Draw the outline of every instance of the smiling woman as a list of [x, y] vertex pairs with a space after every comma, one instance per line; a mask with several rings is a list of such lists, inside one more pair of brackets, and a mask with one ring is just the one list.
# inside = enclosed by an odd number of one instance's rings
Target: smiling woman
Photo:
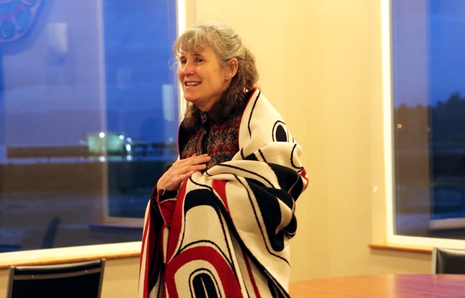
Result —
[[208, 111], [216, 101], [218, 101], [221, 95], [229, 86], [231, 78], [237, 73], [238, 60], [235, 58], [230, 59], [225, 66], [220, 65], [217, 57], [210, 46], [203, 44], [196, 53], [188, 52], [183, 53], [179, 58], [180, 66], [178, 70], [178, 77], [181, 84], [185, 99], [198, 107], [201, 111]]
[[306, 188], [307, 182], [305, 171], [300, 161], [301, 148], [292, 137], [279, 114], [255, 86], [258, 77], [253, 56], [243, 45], [238, 35], [227, 25], [215, 23], [202, 23], [187, 30], [175, 43], [174, 50], [179, 59], [178, 75], [188, 106], [185, 117], [180, 127], [178, 140], [179, 158], [161, 177], [153, 191], [146, 213], [142, 249], [139, 296], [146, 298], [151, 293], [157, 297], [270, 297], [289, 297], [288, 286], [290, 276], [289, 255], [289, 242], [296, 230], [294, 207], [295, 201]]

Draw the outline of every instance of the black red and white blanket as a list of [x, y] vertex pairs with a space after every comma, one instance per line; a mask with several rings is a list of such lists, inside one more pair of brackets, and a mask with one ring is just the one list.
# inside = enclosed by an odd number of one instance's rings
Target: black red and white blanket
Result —
[[290, 261], [289, 240], [296, 233], [295, 201], [307, 186], [307, 177], [300, 160], [301, 148], [292, 137], [280, 115], [257, 89], [249, 100], [242, 118], [239, 133], [239, 151], [231, 161], [214, 166], [203, 173], [197, 172], [183, 183], [176, 198], [168, 199], [158, 203], [160, 214], [154, 214], [149, 205], [146, 212], [143, 235], [139, 284], [139, 297], [167, 297], [171, 298], [202, 297], [289, 297], [288, 288], [290, 273]]

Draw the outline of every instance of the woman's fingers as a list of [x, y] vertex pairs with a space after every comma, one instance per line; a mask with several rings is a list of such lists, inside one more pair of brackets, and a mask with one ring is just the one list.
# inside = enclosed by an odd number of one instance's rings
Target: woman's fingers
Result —
[[205, 170], [207, 167], [206, 163], [210, 161], [211, 157], [205, 154], [203, 155], [194, 155], [188, 158], [176, 161], [162, 176], [159, 180], [157, 185], [159, 189], [172, 190], [177, 190], [182, 182], [189, 177], [195, 172]]
[[211, 158], [209, 155], [205, 154], [201, 155], [194, 155], [190, 157], [180, 160], [179, 160], [174, 164], [178, 163], [183, 164], [190, 164], [194, 165], [201, 164], [205, 164], [209, 162]]

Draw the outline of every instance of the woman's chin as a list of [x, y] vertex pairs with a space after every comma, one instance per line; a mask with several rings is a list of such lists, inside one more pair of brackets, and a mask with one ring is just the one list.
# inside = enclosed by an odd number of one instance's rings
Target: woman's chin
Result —
[[195, 104], [195, 102], [199, 99], [191, 96], [188, 96], [184, 95], [185, 100], [194, 104]]

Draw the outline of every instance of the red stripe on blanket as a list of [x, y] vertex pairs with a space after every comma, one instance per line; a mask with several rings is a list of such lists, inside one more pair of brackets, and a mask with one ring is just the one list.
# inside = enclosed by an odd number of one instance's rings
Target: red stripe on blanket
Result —
[[247, 254], [242, 248], [242, 254], [244, 258], [246, 265], [249, 277], [250, 277], [250, 283], [252, 284], [254, 291], [255, 294], [257, 298], [261, 298], [260, 293], [256, 284], [252, 269], [251, 269], [249, 261], [249, 257], [248, 259]]
[[[149, 230], [150, 224], [150, 209], [148, 212], [147, 220], [145, 223], [143, 235], [142, 240], [142, 251], [140, 261], [140, 267], [138, 268], [144, 268], [144, 270], [139, 273], [139, 283], [142, 278], [144, 283], [143, 286], [143, 290], [142, 288], [144, 298], [148, 297], [148, 287], [149, 277], [148, 279], [149, 266], [150, 262], [149, 261], [151, 255], [144, 250], [145, 248], [146, 241], [148, 241], [148, 246], [150, 250], [150, 242], [151, 242], [149, 238], [147, 238], [147, 234], [150, 229]], [[143, 260], [143, 255], [147, 256], [146, 257], [144, 267], [142, 263], [144, 259]]]
[[181, 186], [178, 195], [177, 200], [174, 211], [172, 216], [172, 220], [169, 234], [168, 239], [167, 249], [166, 256], [166, 260], [167, 262], [171, 259], [175, 252], [177, 246], [179, 242], [179, 238], [182, 234], [181, 232], [183, 228], [182, 226], [184, 221], [184, 201], [186, 192], [186, 188], [188, 180], [185, 180]]
[[226, 193], [226, 181], [222, 180], [213, 180], [212, 185], [213, 188], [223, 202], [224, 206], [229, 212], [229, 208]]
[[302, 192], [307, 188], [309, 179], [308, 180], [307, 174], [305, 169], [303, 169], [300, 175], [302, 176], [300, 177], [304, 177], [302, 178], [306, 181], [304, 189], [303, 188]]

